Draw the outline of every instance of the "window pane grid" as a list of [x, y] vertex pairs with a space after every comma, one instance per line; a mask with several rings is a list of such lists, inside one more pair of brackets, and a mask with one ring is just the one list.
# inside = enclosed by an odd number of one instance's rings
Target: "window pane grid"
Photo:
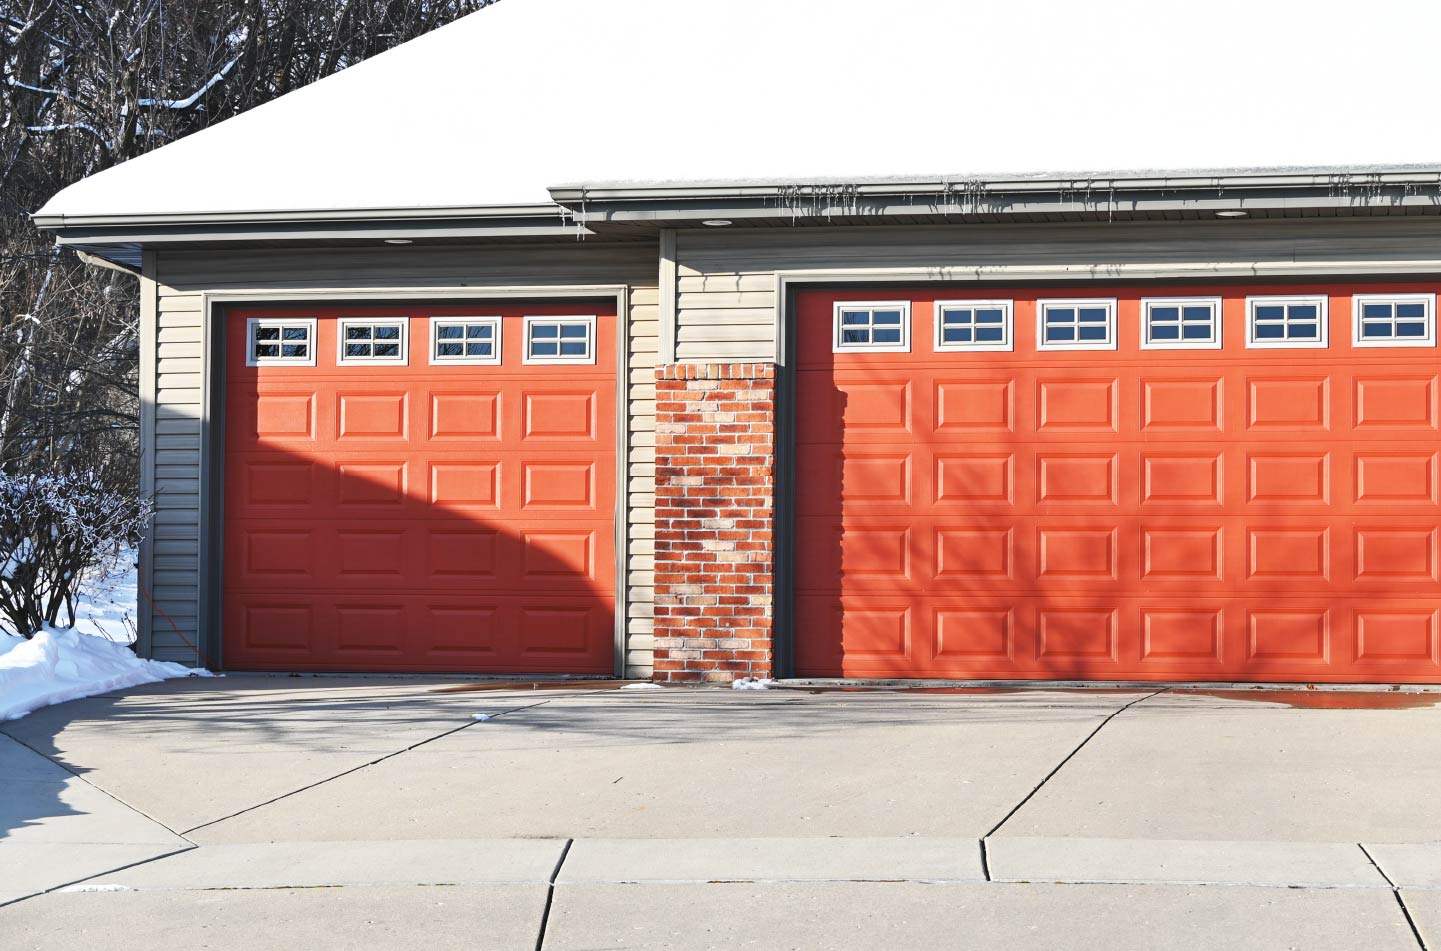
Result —
[[1040, 301], [1039, 344], [1042, 349], [1111, 349], [1114, 345], [1114, 301], [1079, 301]]
[[1143, 342], [1143, 348], [1217, 348], [1220, 341], [1220, 301], [1208, 299], [1142, 299]]
[[580, 320], [572, 318], [527, 318], [526, 360], [568, 362], [585, 362], [593, 360], [593, 345], [594, 323], [590, 318]]
[[909, 342], [909, 304], [903, 303], [836, 304], [834, 347], [839, 349], [907, 350]]
[[938, 350], [971, 350], [996, 349], [1009, 350], [1011, 346], [1011, 324], [1012, 302], [1007, 301], [936, 302], [937, 320], [935, 344]]
[[498, 342], [499, 319], [495, 318], [476, 319], [471, 318], [445, 321], [434, 320], [432, 334], [433, 345], [432, 362], [499, 363]]
[[1434, 338], [1432, 304], [1431, 299], [1414, 297], [1374, 298], [1357, 296], [1355, 304], [1356, 321], [1355, 328], [1355, 341], [1360, 344], [1391, 345], [1430, 345]]
[[281, 362], [308, 363], [312, 362], [313, 326], [310, 322], [302, 323], [268, 322], [255, 320], [250, 323], [251, 334], [249, 359], [251, 363], [268, 362]]
[[369, 322], [344, 319], [340, 323], [341, 348], [340, 359], [341, 363], [354, 362], [379, 361], [397, 363], [404, 362], [406, 324], [398, 320], [382, 322]]
[[891, 310], [859, 311], [850, 310], [842, 312], [842, 343], [854, 345], [881, 344], [899, 344], [901, 340], [901, 323], [899, 311]]
[[1312, 347], [1323, 348], [1327, 346], [1326, 303], [1322, 297], [1289, 298], [1248, 298], [1248, 347]]

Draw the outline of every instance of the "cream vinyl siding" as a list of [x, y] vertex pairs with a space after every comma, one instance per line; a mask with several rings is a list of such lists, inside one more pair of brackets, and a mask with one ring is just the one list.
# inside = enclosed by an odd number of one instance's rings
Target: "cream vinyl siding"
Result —
[[881, 226], [691, 229], [676, 231], [674, 304], [676, 359], [681, 362], [765, 361], [778, 359], [778, 273], [793, 279], [810, 272], [839, 284], [847, 271], [893, 272], [902, 283], [979, 281], [1115, 280], [1137, 277], [1174, 281], [1212, 277], [1280, 277], [1345, 273], [1350, 266], [1363, 265], [1378, 273], [1434, 273], [1441, 254], [1441, 221], [1434, 219], [1357, 218], [1339, 219], [1024, 225], [959, 224], [940, 227]]
[[307, 291], [330, 294], [347, 290], [455, 289], [471, 297], [493, 288], [627, 285], [630, 311], [626, 317], [629, 365], [626, 534], [628, 591], [621, 592], [626, 620], [625, 673], [632, 677], [649, 677], [652, 659], [653, 605], [655, 373], [658, 323], [657, 252], [654, 243], [580, 243], [541, 245], [147, 253], [142, 284], [142, 489], [153, 494], [157, 514], [141, 556], [155, 609], [141, 608], [142, 648], [155, 658], [196, 663], [196, 651], [184, 641], [205, 645], [200, 620], [202, 579], [210, 567], [201, 548], [201, 426], [207, 412], [205, 373], [207, 340], [202, 310], [205, 293], [292, 292], [301, 301]]

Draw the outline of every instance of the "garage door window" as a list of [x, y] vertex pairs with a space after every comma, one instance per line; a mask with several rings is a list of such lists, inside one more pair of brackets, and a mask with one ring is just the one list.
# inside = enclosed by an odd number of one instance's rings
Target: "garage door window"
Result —
[[939, 351], [1012, 350], [1012, 322], [1013, 302], [1009, 300], [976, 300], [972, 301], [937, 301], [937, 307], [935, 350]]
[[431, 321], [430, 363], [434, 364], [479, 365], [493, 365], [501, 363], [501, 321], [499, 317], [433, 317]]
[[1221, 302], [1219, 298], [1148, 298], [1142, 300], [1142, 331], [1141, 348], [1146, 349], [1219, 349], [1221, 345]]
[[1116, 299], [1078, 299], [1074, 300], [1042, 300], [1037, 302], [1038, 312], [1037, 345], [1039, 350], [1111, 350], [1116, 348], [1115, 321]]
[[1248, 321], [1247, 347], [1252, 348], [1324, 348], [1328, 346], [1327, 322], [1327, 301], [1324, 296], [1309, 297], [1252, 297], [1247, 299]]
[[408, 320], [404, 318], [381, 320], [366, 320], [343, 318], [338, 323], [338, 340], [339, 344], [338, 363], [344, 365], [407, 364], [407, 352]]
[[316, 322], [312, 319], [275, 319], [254, 318], [247, 320], [247, 366], [292, 365], [315, 366], [314, 346]]
[[525, 351], [525, 362], [531, 364], [578, 363], [595, 364], [594, 340], [595, 320], [594, 316], [541, 317], [526, 316], [525, 321], [526, 346]]
[[833, 351], [910, 352], [910, 303], [901, 301], [884, 302], [837, 302], [833, 311]]
[[1404, 295], [1400, 296], [1356, 295], [1353, 300], [1353, 345], [1365, 347], [1382, 347], [1435, 346], [1435, 295]]

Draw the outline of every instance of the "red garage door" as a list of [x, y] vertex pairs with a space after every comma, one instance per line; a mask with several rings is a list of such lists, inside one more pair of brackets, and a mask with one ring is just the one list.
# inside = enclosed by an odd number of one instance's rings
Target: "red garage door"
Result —
[[806, 292], [799, 295], [795, 605], [796, 667], [803, 675], [1047, 679], [1366, 681], [1441, 681], [1438, 651], [1438, 389], [1434, 285], [1336, 286], [1287, 286]]
[[232, 669], [278, 669], [610, 673], [613, 666], [615, 441], [614, 309], [567, 305], [245, 310], [227, 317], [223, 662]]

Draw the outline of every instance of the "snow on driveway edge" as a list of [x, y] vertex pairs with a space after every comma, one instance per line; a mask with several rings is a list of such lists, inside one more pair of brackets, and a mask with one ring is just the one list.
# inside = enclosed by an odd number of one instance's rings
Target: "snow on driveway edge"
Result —
[[173, 663], [141, 659], [125, 644], [72, 629], [46, 628], [30, 639], [0, 633], [0, 720], [14, 720], [45, 706], [134, 686], [187, 676], [213, 676], [210, 672]]

